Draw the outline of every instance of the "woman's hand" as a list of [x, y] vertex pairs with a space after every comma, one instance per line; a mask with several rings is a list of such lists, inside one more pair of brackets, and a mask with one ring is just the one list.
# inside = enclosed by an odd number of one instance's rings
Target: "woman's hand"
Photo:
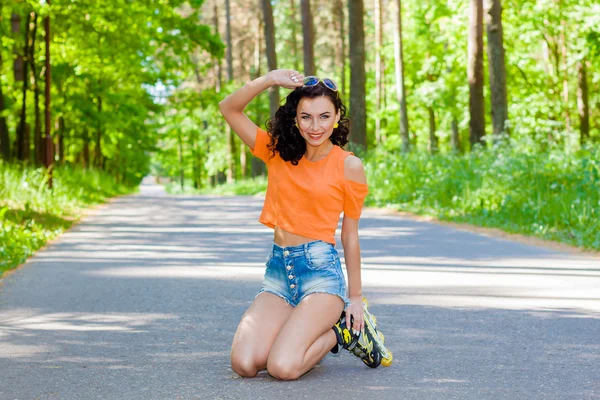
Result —
[[[351, 303], [346, 309], [346, 323], [347, 327], [353, 331], [356, 335], [360, 333], [364, 327], [364, 318], [362, 296], [352, 296], [349, 298]], [[349, 324], [353, 321], [352, 325]]]
[[266, 75], [273, 84], [279, 86], [289, 89], [294, 89], [297, 87], [303, 86], [303, 81], [304, 75], [299, 72], [295, 70], [285, 69], [278, 69], [268, 72]]

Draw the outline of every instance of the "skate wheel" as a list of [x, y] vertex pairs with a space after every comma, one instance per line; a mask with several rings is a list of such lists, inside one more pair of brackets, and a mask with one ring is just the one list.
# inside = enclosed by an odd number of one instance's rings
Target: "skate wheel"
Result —
[[391, 366], [393, 361], [393, 356], [390, 350], [389, 354], [389, 358], [382, 358], [381, 363], [382, 366], [387, 367]]

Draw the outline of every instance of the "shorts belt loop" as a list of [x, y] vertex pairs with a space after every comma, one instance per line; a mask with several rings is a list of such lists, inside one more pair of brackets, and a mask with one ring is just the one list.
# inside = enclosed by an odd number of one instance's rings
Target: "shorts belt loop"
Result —
[[304, 253], [305, 257], [308, 253], [308, 243], [304, 243], [303, 245]]

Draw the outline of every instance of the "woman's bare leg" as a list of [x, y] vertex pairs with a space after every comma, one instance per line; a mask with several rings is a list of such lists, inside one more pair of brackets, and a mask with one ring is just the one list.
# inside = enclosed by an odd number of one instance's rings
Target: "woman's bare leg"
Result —
[[261, 370], [266, 369], [268, 356], [272, 345], [280, 330], [292, 312], [293, 307], [280, 297], [271, 293], [262, 292], [253, 302], [241, 319], [233, 339], [231, 351], [231, 366], [235, 372], [244, 377], [254, 377]]
[[278, 379], [287, 380], [296, 379], [314, 367], [333, 347], [336, 342], [336, 336], [331, 328], [337, 322], [344, 307], [344, 302], [338, 296], [322, 293], [315, 293], [306, 297], [295, 307], [274, 341], [267, 362], [267, 368], [270, 375]]

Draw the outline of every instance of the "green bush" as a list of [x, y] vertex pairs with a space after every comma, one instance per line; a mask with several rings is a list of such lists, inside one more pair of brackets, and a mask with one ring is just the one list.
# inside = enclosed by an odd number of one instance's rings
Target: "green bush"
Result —
[[120, 194], [131, 193], [134, 188], [116, 183], [113, 177], [102, 171], [65, 167], [56, 168], [53, 172], [53, 188], [49, 189], [47, 184], [48, 176], [44, 168], [25, 167], [0, 161], [0, 272], [17, 266], [49, 240], [60, 234], [79, 218], [83, 208], [93, 204], [101, 203], [107, 198]]
[[369, 154], [365, 161], [371, 191], [367, 199], [367, 205], [389, 206], [421, 214], [433, 215], [441, 219], [472, 223], [564, 242], [591, 249], [600, 249], [600, 147], [591, 147], [571, 153], [558, 149], [533, 153], [506, 145], [500, 145], [489, 149], [476, 151], [467, 155], [412, 153], [408, 154], [392, 153], [377, 149]]

